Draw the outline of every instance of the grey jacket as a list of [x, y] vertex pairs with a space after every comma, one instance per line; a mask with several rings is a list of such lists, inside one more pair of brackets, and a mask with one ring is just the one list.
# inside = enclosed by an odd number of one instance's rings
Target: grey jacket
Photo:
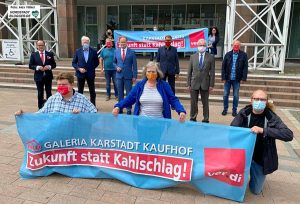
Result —
[[189, 67], [188, 69], [187, 86], [189, 86], [194, 90], [199, 90], [200, 88], [203, 90], [208, 90], [210, 86], [211, 87], [214, 87], [215, 79], [215, 61], [214, 57], [210, 54], [209, 53], [205, 53], [204, 62], [201, 68], [199, 66], [199, 52], [197, 52], [190, 57]]

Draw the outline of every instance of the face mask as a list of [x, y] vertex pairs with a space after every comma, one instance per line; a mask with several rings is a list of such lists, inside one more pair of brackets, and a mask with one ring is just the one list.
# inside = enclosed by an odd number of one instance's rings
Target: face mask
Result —
[[168, 48], [171, 44], [171, 42], [169, 41], [165, 41], [165, 44]]
[[266, 107], [266, 102], [262, 101], [253, 101], [252, 104], [253, 109], [258, 112], [262, 112]]
[[107, 35], [111, 35], [113, 33], [109, 32], [108, 31]]
[[83, 45], [83, 49], [86, 50], [89, 48], [89, 44], [88, 43], [84, 43]]
[[107, 48], [111, 48], [112, 47], [112, 43], [111, 42], [107, 42], [106, 45]]
[[200, 53], [204, 53], [206, 51], [206, 47], [204, 46], [199, 46], [198, 49]]
[[233, 47], [233, 51], [236, 52], [238, 52], [240, 50], [240, 46], [238, 45], [234, 45]]
[[157, 79], [157, 73], [147, 73], [146, 75], [147, 79], [153, 81]]
[[67, 95], [70, 91], [69, 90], [69, 86], [67, 85], [58, 85], [57, 88], [57, 92], [64, 96], [65, 95]]

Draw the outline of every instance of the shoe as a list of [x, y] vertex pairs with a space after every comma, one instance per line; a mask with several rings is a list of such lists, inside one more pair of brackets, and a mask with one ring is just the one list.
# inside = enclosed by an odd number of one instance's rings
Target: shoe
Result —
[[237, 114], [237, 112], [235, 111], [234, 112], [233, 110], [232, 115], [234, 118]]
[[190, 121], [197, 122], [197, 120], [192, 118], [191, 117]]
[[202, 123], [209, 123], [209, 121], [207, 120], [202, 120]]
[[127, 110], [127, 115], [131, 115], [132, 114], [131, 110]]
[[110, 100], [110, 96], [107, 96], [106, 99], [106, 101], [109, 101]]
[[227, 111], [225, 110], [223, 110], [221, 114], [224, 116], [227, 115]]

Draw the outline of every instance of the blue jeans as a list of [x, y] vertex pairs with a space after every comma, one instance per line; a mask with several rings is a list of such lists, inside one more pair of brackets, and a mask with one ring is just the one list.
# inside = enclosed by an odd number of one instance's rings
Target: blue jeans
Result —
[[239, 99], [239, 94], [240, 82], [236, 80], [229, 80], [224, 83], [224, 93], [223, 98], [224, 110], [227, 111], [228, 109], [228, 100], [230, 92], [231, 86], [233, 87], [233, 106], [232, 110], [236, 112], [237, 110]]
[[250, 190], [252, 193], [257, 195], [261, 193], [263, 188], [266, 177], [267, 176], [263, 174], [263, 167], [255, 162], [256, 161], [252, 161], [250, 169], [250, 177], [249, 186]]
[[[132, 88], [132, 79], [117, 78], [117, 83], [118, 97], [118, 101], [120, 101], [124, 99], [124, 87], [126, 91], [126, 95], [128, 95]], [[133, 106], [128, 106], [130, 107], [126, 107], [127, 111], [131, 111], [132, 107]], [[122, 113], [122, 110], [120, 110], [120, 113]]]
[[116, 70], [105, 70], [106, 87], [106, 94], [109, 98], [111, 95], [111, 80], [112, 80], [114, 88], [115, 96], [118, 96], [118, 93], [116, 83]]

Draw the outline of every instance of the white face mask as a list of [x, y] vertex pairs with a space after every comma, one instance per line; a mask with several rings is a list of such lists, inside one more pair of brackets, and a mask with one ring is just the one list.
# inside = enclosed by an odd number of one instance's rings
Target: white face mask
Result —
[[200, 53], [204, 53], [206, 51], [206, 47], [204, 46], [199, 46], [198, 49]]

